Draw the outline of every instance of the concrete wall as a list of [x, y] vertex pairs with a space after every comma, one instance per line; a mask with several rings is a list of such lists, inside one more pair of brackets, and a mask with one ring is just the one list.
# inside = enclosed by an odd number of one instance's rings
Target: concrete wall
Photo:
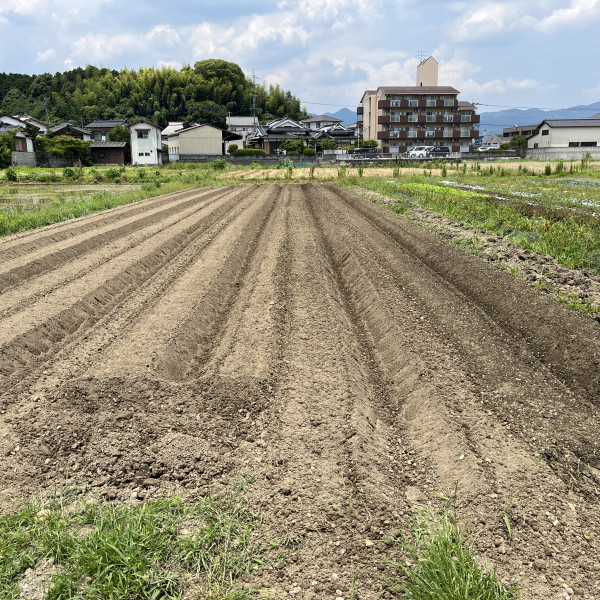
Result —
[[595, 160], [600, 160], [600, 147], [570, 147], [564, 148], [546, 148], [534, 149], [528, 148], [526, 152], [526, 158], [529, 158], [539, 160], [579, 160], [586, 157], [588, 155]]
[[76, 159], [73, 157], [58, 157], [46, 152], [12, 152], [11, 162], [13, 166], [24, 166], [50, 168], [61, 168], [74, 166]]

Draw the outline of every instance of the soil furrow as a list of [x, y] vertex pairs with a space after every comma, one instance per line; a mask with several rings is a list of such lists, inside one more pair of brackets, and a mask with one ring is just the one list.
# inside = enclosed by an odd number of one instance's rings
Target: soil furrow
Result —
[[[363, 202], [352, 193], [332, 186], [336, 194], [368, 219], [374, 225], [397, 242], [405, 251], [410, 253], [487, 314], [490, 319], [499, 325], [513, 343], [522, 343], [560, 379], [564, 381], [571, 387], [586, 392], [591, 402], [597, 402], [600, 395], [600, 326], [538, 294], [514, 278], [504, 277], [485, 263], [440, 242], [434, 237], [372, 204]], [[585, 353], [579, 352], [583, 345], [590, 350]], [[537, 310], [540, 305], [544, 305], [544, 311]]]
[[147, 213], [141, 218], [135, 218], [131, 221], [90, 237], [86, 235], [83, 240], [62, 248], [48, 254], [38, 255], [34, 252], [29, 260], [24, 264], [11, 268], [5, 272], [0, 274], [0, 289], [6, 290], [15, 285], [20, 284], [28, 279], [57, 268], [59, 266], [74, 259], [78, 259], [87, 253], [153, 223], [158, 219], [168, 217], [179, 212], [187, 207], [195, 205], [199, 200], [194, 197], [192, 199], [177, 203], [173, 206], [154, 212]]
[[[161, 244], [139, 258], [133, 263], [129, 262], [124, 269], [78, 299], [69, 307], [32, 330], [22, 334], [3, 346], [0, 352], [0, 375], [6, 376], [15, 373], [19, 373], [32, 362], [37, 363], [51, 348], [55, 351], [59, 342], [63, 342], [75, 333], [86, 329], [115, 306], [120, 300], [135, 291], [142, 283], [159, 270], [209, 227], [221, 219], [239, 203], [240, 197], [235, 196], [216, 208], [208, 215], [188, 225], [180, 232], [165, 239]], [[242, 198], [252, 190], [247, 189], [241, 192]]]
[[30, 230], [0, 239], [0, 261], [4, 262], [57, 243], [85, 233], [93, 232], [97, 229], [111, 224], [118, 223], [123, 219], [142, 214], [156, 207], [175, 201], [181, 201], [190, 196], [203, 195], [210, 195], [212, 190], [199, 190], [195, 188], [190, 190], [174, 192], [139, 202], [123, 205], [107, 210], [49, 225], [41, 229]]

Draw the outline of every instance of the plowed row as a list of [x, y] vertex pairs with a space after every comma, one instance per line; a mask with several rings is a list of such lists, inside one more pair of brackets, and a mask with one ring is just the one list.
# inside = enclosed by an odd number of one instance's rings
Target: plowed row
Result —
[[383, 542], [397, 527], [407, 531], [414, 511], [457, 489], [457, 516], [474, 531], [478, 559], [497, 565], [502, 579], [520, 581], [524, 598], [559, 598], [569, 585], [578, 597], [599, 597], [600, 473], [600, 326], [555, 304], [484, 262], [437, 241], [433, 235], [333, 184], [269, 185], [195, 190], [166, 196], [0, 240], [0, 467], [2, 504], [59, 489], [66, 483], [86, 493], [124, 500], [148, 498], [172, 490], [188, 494], [240, 485], [254, 509], [265, 512], [265, 537], [285, 549], [285, 557], [258, 570], [246, 585], [275, 589], [282, 597], [311, 598], [351, 597], [378, 598], [393, 574], [385, 560], [398, 558], [394, 546]]

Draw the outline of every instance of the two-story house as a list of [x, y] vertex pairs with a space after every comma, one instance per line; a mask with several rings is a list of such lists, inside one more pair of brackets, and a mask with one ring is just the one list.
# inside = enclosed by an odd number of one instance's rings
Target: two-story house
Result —
[[131, 135], [131, 160], [133, 165], [153, 165], [162, 164], [162, 150], [161, 129], [149, 121], [142, 119], [133, 123], [129, 127]]

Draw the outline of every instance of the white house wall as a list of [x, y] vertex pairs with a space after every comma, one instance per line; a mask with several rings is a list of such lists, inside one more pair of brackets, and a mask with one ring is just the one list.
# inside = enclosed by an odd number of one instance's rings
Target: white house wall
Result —
[[[534, 149], [537, 142], [539, 149], [550, 148], [562, 148], [569, 147], [569, 143], [574, 142], [596, 142], [600, 147], [600, 127], [550, 127], [544, 124], [540, 129], [539, 133], [533, 136], [528, 139], [528, 148]], [[542, 135], [543, 130], [548, 130], [548, 135]]]
[[[152, 126], [140, 124], [131, 128], [131, 156], [132, 164], [136, 165], [151, 165], [162, 164], [162, 155], [161, 151], [162, 145], [160, 129]], [[145, 139], [138, 138], [138, 131], [147, 131], [149, 136]]]
[[187, 131], [179, 134], [179, 149], [178, 153], [180, 156], [187, 155], [222, 155], [223, 151], [222, 146], [222, 134], [221, 130], [208, 126], [204, 126]]

